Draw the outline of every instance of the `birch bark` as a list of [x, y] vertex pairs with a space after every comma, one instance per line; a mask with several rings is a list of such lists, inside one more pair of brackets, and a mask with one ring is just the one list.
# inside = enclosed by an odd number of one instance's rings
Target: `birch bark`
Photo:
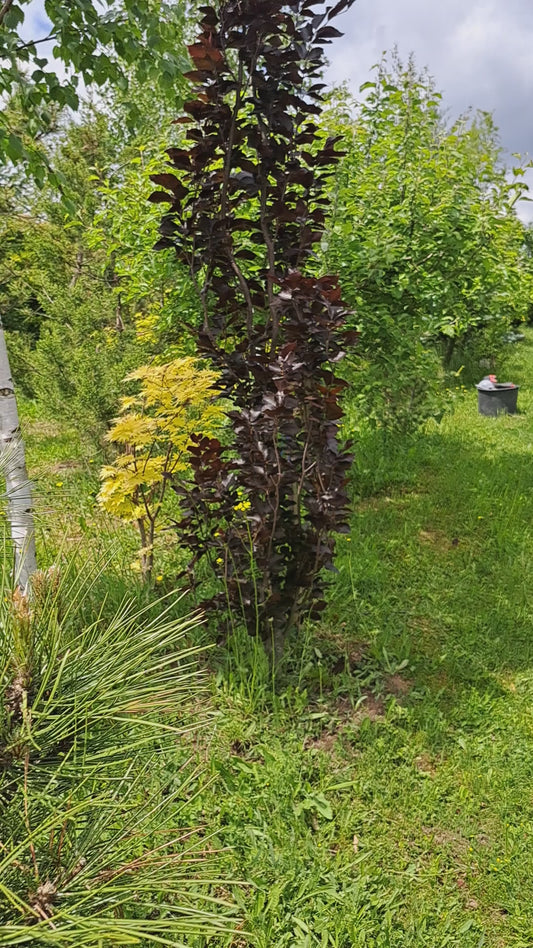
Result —
[[29, 579], [36, 569], [35, 537], [31, 487], [27, 474], [24, 445], [21, 435], [16, 397], [9, 362], [4, 331], [0, 320], [0, 470], [6, 482], [7, 516], [15, 556], [15, 584], [25, 591], [28, 589]]

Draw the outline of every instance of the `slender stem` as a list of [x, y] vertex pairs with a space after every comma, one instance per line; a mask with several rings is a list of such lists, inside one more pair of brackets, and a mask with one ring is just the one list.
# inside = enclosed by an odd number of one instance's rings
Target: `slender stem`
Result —
[[[227, 214], [227, 206], [229, 185], [231, 177], [233, 150], [238, 117], [243, 95], [243, 83], [244, 71], [242, 59], [239, 64], [237, 83], [238, 87], [236, 91], [231, 123], [225, 158], [221, 196], [220, 213], [221, 220], [224, 220]], [[247, 306], [247, 328], [248, 334], [252, 333], [254, 309], [248, 284], [242, 272], [235, 259], [232, 248], [228, 246], [228, 257], [231, 267], [237, 278]], [[232, 235], [228, 235], [230, 242]]]
[[239, 113], [242, 100], [243, 65], [242, 60], [240, 60], [237, 80], [238, 86], [235, 97], [235, 101], [232, 114], [232, 118], [225, 159], [221, 198], [221, 217], [222, 219], [226, 216], [227, 200], [231, 170], [233, 150], [237, 120]]
[[249, 287], [247, 282], [243, 274], [234, 258], [232, 253], [228, 253], [230, 265], [236, 275], [245, 299], [247, 308], [247, 330], [249, 337], [253, 330], [253, 322], [254, 308]]
[[150, 578], [153, 565], [153, 545], [154, 525], [152, 521], [149, 521], [148, 534], [144, 518], [138, 518], [137, 523], [142, 543], [141, 554], [141, 574], [143, 583], [148, 582]]
[[77, 252], [76, 257], [76, 262], [74, 272], [71, 279], [69, 286], [70, 290], [74, 288], [82, 274], [83, 265], [84, 259], [84, 254], [83, 249], [79, 248]]
[[262, 181], [261, 188], [261, 198], [260, 223], [261, 229], [267, 250], [268, 263], [267, 284], [268, 301], [272, 324], [272, 348], [276, 344], [279, 327], [279, 318], [277, 302], [275, 298], [274, 289], [274, 284], [276, 280], [275, 257], [275, 251], [273, 239], [266, 222], [267, 208], [267, 193], [268, 183], [266, 178]]
[[25, 43], [16, 46], [15, 51], [17, 53], [22, 50], [43, 43], [52, 41], [57, 35], [57, 33], [51, 33], [46, 36], [36, 40], [31, 40]]
[[273, 441], [277, 470], [277, 476], [275, 482], [275, 492], [274, 513], [271, 534], [269, 539], [268, 558], [270, 561], [273, 551], [273, 545], [279, 516], [280, 500], [280, 485], [282, 477], [282, 471], [281, 460], [277, 443], [278, 433], [277, 427], [273, 435]]
[[26, 829], [29, 839], [29, 846], [32, 858], [36, 880], [39, 881], [39, 873], [35, 850], [31, 837], [31, 828], [29, 819], [28, 798], [28, 781], [29, 759], [29, 750], [27, 750], [24, 759], [24, 795], [23, 799], [24, 809], [24, 817]]

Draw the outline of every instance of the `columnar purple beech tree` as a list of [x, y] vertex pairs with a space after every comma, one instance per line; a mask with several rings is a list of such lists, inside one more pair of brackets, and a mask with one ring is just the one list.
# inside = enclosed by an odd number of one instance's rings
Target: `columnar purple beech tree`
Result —
[[287, 631], [305, 615], [318, 616], [324, 605], [324, 569], [332, 569], [336, 533], [347, 530], [346, 477], [351, 455], [339, 441], [340, 395], [344, 385], [334, 374], [347, 342], [344, 308], [336, 274], [317, 276], [315, 249], [323, 234], [327, 205], [324, 187], [340, 155], [336, 139], [322, 140], [316, 122], [323, 96], [324, 46], [341, 33], [329, 23], [355, 1], [343, 0], [317, 14], [312, 0], [225, 0], [217, 6], [201, 6], [200, 34], [189, 50], [195, 68], [189, 74], [196, 91], [178, 122], [188, 125], [184, 146], [167, 149], [174, 171], [152, 176], [159, 187], [150, 200], [171, 204], [163, 218], [158, 248], [174, 247], [179, 261], [186, 265], [201, 297], [203, 320], [196, 330], [199, 350], [219, 372], [221, 393], [230, 399], [233, 437], [228, 447], [216, 439], [198, 438], [191, 452], [195, 484], [183, 493], [183, 517], [178, 526], [182, 539], [193, 552], [189, 575], [206, 555], [224, 580], [224, 590], [210, 603], [245, 621], [249, 631], [279, 645]]

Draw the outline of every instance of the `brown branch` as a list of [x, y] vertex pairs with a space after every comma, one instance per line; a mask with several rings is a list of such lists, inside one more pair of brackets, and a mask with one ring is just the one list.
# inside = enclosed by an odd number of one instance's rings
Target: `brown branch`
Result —
[[147, 521], [148, 519], [149, 524], [153, 524], [155, 518], [154, 514], [150, 510], [149, 504], [153, 499], [153, 492], [149, 490], [150, 502], [147, 498], [143, 485], [139, 485], [139, 490], [146, 513]]
[[[230, 179], [231, 175], [232, 157], [237, 121], [243, 96], [243, 62], [240, 58], [237, 82], [238, 86], [236, 93], [224, 167], [220, 211], [221, 220], [225, 218], [227, 211], [227, 199]], [[228, 257], [231, 266], [237, 278], [245, 299], [247, 308], [247, 331], [250, 336], [253, 329], [253, 321], [254, 309], [248, 284], [234, 257], [232, 250], [228, 249]]]
[[13, 0], [6, 0], [0, 10], [0, 26], [3, 25], [4, 20], [7, 15], [13, 4]]
[[37, 40], [31, 40], [25, 43], [19, 45], [15, 47], [15, 53], [25, 49], [30, 48], [36, 45], [51, 41], [57, 37], [57, 33], [51, 33], [45, 37], [41, 38]]
[[167, 449], [164, 463], [161, 489], [159, 494], [159, 498], [157, 502], [157, 507], [154, 513], [154, 522], [160, 511], [164, 500], [168, 482], [168, 477], [172, 474], [174, 469], [177, 465], [181, 456], [181, 453], [176, 460], [174, 466], [171, 465], [172, 450], [174, 446], [172, 442], [170, 442]]
[[272, 347], [276, 344], [279, 327], [279, 319], [277, 303], [274, 292], [274, 282], [276, 281], [275, 258], [275, 251], [273, 239], [266, 222], [267, 204], [267, 189], [268, 183], [266, 179], [262, 182], [261, 189], [260, 224], [267, 251], [268, 266], [267, 281], [267, 288], [268, 300], [272, 323]]
[[241, 58], [239, 62], [238, 83], [233, 111], [224, 167], [221, 200], [221, 218], [225, 218], [229, 184], [231, 172], [232, 157], [237, 120], [242, 100], [243, 63]]
[[300, 525], [302, 521], [302, 506], [301, 501], [302, 493], [304, 488], [305, 478], [317, 463], [313, 461], [310, 466], [306, 468], [307, 456], [311, 439], [311, 427], [309, 421], [309, 412], [307, 406], [304, 410], [304, 421], [307, 433], [302, 459], [301, 467], [302, 471], [300, 480], [297, 488], [296, 501], [298, 524]]
[[282, 470], [281, 459], [278, 447], [277, 440], [279, 429], [275, 429], [273, 440], [277, 469], [277, 477], [275, 481], [275, 496], [274, 500], [272, 530], [269, 538], [268, 559], [270, 560], [273, 551], [273, 547], [278, 521], [280, 506], [280, 486], [283, 474]]
[[248, 284], [243, 274], [234, 258], [233, 253], [229, 250], [228, 255], [230, 265], [236, 275], [245, 299], [247, 308], [247, 329], [248, 335], [251, 335], [253, 331], [253, 322], [254, 308]]

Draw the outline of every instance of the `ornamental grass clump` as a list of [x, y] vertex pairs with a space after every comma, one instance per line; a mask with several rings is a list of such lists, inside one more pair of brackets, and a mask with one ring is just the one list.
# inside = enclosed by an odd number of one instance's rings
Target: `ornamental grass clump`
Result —
[[160, 189], [151, 196], [152, 202], [171, 205], [162, 220], [159, 249], [172, 248], [195, 282], [204, 312], [201, 325], [190, 327], [197, 337], [200, 350], [220, 375], [219, 389], [231, 402], [232, 446], [198, 435], [190, 452], [195, 481], [193, 489], [178, 487], [184, 508], [179, 530], [182, 541], [193, 551], [189, 574], [194, 581], [197, 561], [206, 556], [223, 582], [223, 590], [209, 601], [220, 612], [226, 609], [232, 621], [243, 619], [249, 631], [280, 647], [284, 637], [306, 615], [317, 616], [324, 606], [324, 569], [332, 569], [336, 533], [347, 530], [348, 509], [345, 482], [351, 456], [339, 440], [340, 396], [344, 383], [336, 377], [335, 367], [354, 338], [345, 332], [345, 310], [336, 274], [317, 275], [316, 251], [323, 235], [328, 205], [326, 185], [340, 156], [334, 139], [322, 140], [316, 121], [322, 109], [324, 84], [320, 80], [325, 63], [324, 46], [341, 33], [329, 24], [354, 1], [343, 0], [319, 13], [311, 0], [226, 0], [218, 6], [202, 6], [199, 38], [189, 48], [193, 69], [188, 75], [196, 90], [178, 121], [186, 126], [184, 146], [167, 149], [172, 171], [151, 176]]
[[[174, 619], [163, 601], [156, 619], [149, 612], [137, 613], [126, 603], [109, 621], [100, 615], [91, 624], [83, 621], [83, 596], [95, 582], [95, 575], [58, 577], [57, 570], [35, 574], [30, 597], [4, 586], [0, 590], [0, 944], [99, 948], [123, 945], [181, 945], [188, 935], [209, 935], [230, 929], [229, 907], [210, 896], [210, 875], [199, 834], [189, 827], [183, 813], [195, 775], [177, 762], [179, 735], [196, 724], [188, 707], [202, 687], [195, 664], [195, 650], [184, 645], [198, 618]], [[4, 557], [2, 576], [8, 576], [8, 557]]]

